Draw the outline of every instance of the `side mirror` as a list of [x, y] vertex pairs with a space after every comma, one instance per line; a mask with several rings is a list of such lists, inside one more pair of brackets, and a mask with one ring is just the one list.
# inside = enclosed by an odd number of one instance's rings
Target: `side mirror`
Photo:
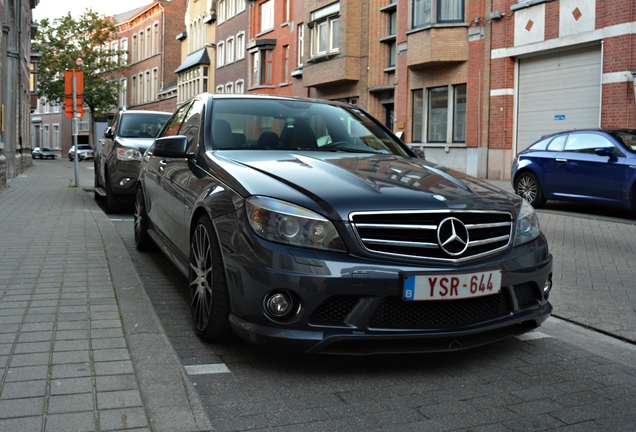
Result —
[[605, 157], [609, 157], [609, 158], [614, 160], [615, 156], [609, 147], [602, 147], [600, 148], [596, 148], [595, 150], [595, 154], [599, 156]]
[[112, 139], [114, 135], [113, 136], [113, 132], [112, 127], [108, 127], [105, 131], [104, 133], [104, 137], [110, 139]]
[[154, 145], [153, 156], [171, 158], [186, 158], [190, 156], [186, 153], [188, 145], [188, 137], [181, 135], [165, 137], [156, 139]]

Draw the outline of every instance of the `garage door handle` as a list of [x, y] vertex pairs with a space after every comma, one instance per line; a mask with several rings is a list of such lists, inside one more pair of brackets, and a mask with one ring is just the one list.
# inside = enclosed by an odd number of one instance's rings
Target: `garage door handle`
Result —
[[567, 159], [557, 158], [556, 157], [556, 162], [563, 163], [567, 162]]

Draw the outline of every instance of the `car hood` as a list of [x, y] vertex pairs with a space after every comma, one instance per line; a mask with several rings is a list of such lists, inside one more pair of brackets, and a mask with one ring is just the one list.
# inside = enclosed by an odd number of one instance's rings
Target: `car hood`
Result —
[[520, 198], [485, 181], [429, 163], [421, 159], [389, 155], [364, 155], [339, 152], [316, 152], [249, 151], [216, 151], [214, 157], [228, 175], [227, 181], [235, 187], [242, 188], [245, 195], [263, 195], [286, 200], [321, 211], [326, 217], [347, 219], [350, 212], [358, 211], [417, 210], [438, 210], [442, 209], [471, 210], [496, 210], [509, 211], [515, 216], [520, 205]]

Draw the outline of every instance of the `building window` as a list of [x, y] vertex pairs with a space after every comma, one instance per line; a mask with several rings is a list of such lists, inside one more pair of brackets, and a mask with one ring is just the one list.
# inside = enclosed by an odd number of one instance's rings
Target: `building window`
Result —
[[127, 64], [128, 60], [128, 39], [125, 38], [121, 40], [121, 46], [122, 54], [120, 58], [121, 58], [123, 64]]
[[50, 126], [48, 125], [44, 125], [43, 130], [43, 147], [48, 148], [50, 147]]
[[149, 26], [146, 30], [146, 48], [145, 50], [146, 54], [146, 58], [149, 57], [154, 54], [152, 51], [152, 35], [150, 27]]
[[467, 85], [459, 85], [454, 87], [453, 121], [453, 142], [466, 142], [466, 95]]
[[297, 62], [298, 67], [303, 65], [304, 57], [304, 24], [302, 23], [298, 25], [298, 29], [297, 33], [298, 37], [298, 51], [297, 58], [298, 64]]
[[272, 66], [273, 50], [260, 50], [252, 54], [252, 86], [265, 85], [272, 85], [272, 76], [273, 70]]
[[244, 93], [244, 82], [243, 80], [239, 80], [235, 82], [235, 91], [237, 94], [241, 94]]
[[217, 19], [219, 24], [225, 22], [226, 18], [226, 9], [225, 0], [220, 0], [218, 1], [217, 10]]
[[160, 36], [159, 27], [159, 23], [155, 23], [153, 27], [153, 54], [155, 54], [159, 53], [159, 42]]
[[111, 61], [114, 63], [118, 63], [119, 59], [118, 54], [119, 47], [118, 45], [118, 41], [113, 41], [111, 45], [111, 52], [112, 56], [111, 57]]
[[236, 35], [236, 57], [239, 61], [240, 60], [245, 58], [245, 32], [241, 32]]
[[411, 0], [411, 27], [416, 28], [438, 23], [460, 23], [464, 21], [464, 0]]
[[284, 11], [283, 9], [284, 17], [284, 23], [288, 23], [292, 21], [291, 16], [291, 5], [292, 1], [290, 0], [283, 0], [283, 5]]
[[139, 34], [139, 53], [138, 60], [142, 60], [146, 58], [145, 45], [145, 33], [146, 32], [142, 31]]
[[267, 31], [274, 29], [274, 0], [268, 0], [260, 5], [261, 21], [260, 33]]
[[[421, 142], [425, 133], [427, 143], [465, 143], [466, 131], [466, 83], [461, 85], [437, 87], [428, 89], [427, 94], [426, 113], [423, 112], [424, 104], [424, 93], [422, 89], [413, 91], [413, 123], [412, 142]], [[423, 119], [427, 120], [423, 126]]]
[[224, 42], [219, 42], [217, 45], [216, 54], [217, 52], [217, 62], [216, 67], [220, 67], [224, 66], [225, 62], [225, 47]]
[[289, 45], [285, 45], [283, 48], [284, 57], [283, 62], [283, 72], [284, 70], [283, 82], [286, 83], [289, 81], [289, 72], [290, 74], [289, 67]]
[[53, 139], [52, 146], [55, 150], [60, 148], [60, 145], [59, 124], [54, 124], [53, 127]]
[[308, 24], [311, 29], [311, 57], [324, 55], [339, 51], [339, 18], [340, 6], [338, 2], [311, 13], [312, 22]]
[[216, 88], [216, 93], [223, 93], [224, 91], [224, 86], [222, 85], [218, 85]]
[[231, 37], [226, 40], [226, 44], [227, 62], [228, 64], [234, 62], [234, 56], [235, 52], [234, 45], [234, 39], [235, 38]]
[[415, 143], [422, 143], [423, 119], [423, 92], [422, 88], [417, 90], [413, 91], [412, 106], [412, 134], [411, 141]]
[[233, 93], [233, 83], [227, 83], [225, 89], [225, 93]]
[[235, 16], [236, 12], [235, 10], [236, 8], [236, 0], [228, 0], [227, 7], [227, 19], [229, 19]]
[[135, 76], [131, 77], [132, 83], [131, 101], [131, 105], [135, 105], [137, 102], [137, 80]]
[[120, 82], [120, 97], [119, 106], [122, 107], [126, 107], [127, 105], [127, 81], [124, 77]]
[[137, 35], [133, 35], [132, 38], [131, 60], [133, 63], [137, 61], [139, 56], [138, 51], [138, 42]]
[[246, 2], [243, 0], [237, 0], [238, 4], [237, 9], [237, 13], [239, 13], [245, 11], [246, 7]]

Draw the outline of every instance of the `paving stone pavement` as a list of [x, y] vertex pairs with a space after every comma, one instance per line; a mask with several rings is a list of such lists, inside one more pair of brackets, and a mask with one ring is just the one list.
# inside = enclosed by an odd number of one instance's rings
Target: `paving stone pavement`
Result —
[[[34, 161], [34, 168], [12, 180], [0, 196], [0, 431], [104, 431], [117, 430], [192, 431], [207, 430], [211, 427], [198, 399], [159, 323], [119, 236], [106, 216], [86, 190], [92, 183], [92, 173], [81, 177], [80, 188], [74, 187], [73, 163], [57, 161]], [[79, 166], [83, 174], [92, 162], [82, 162]]]

